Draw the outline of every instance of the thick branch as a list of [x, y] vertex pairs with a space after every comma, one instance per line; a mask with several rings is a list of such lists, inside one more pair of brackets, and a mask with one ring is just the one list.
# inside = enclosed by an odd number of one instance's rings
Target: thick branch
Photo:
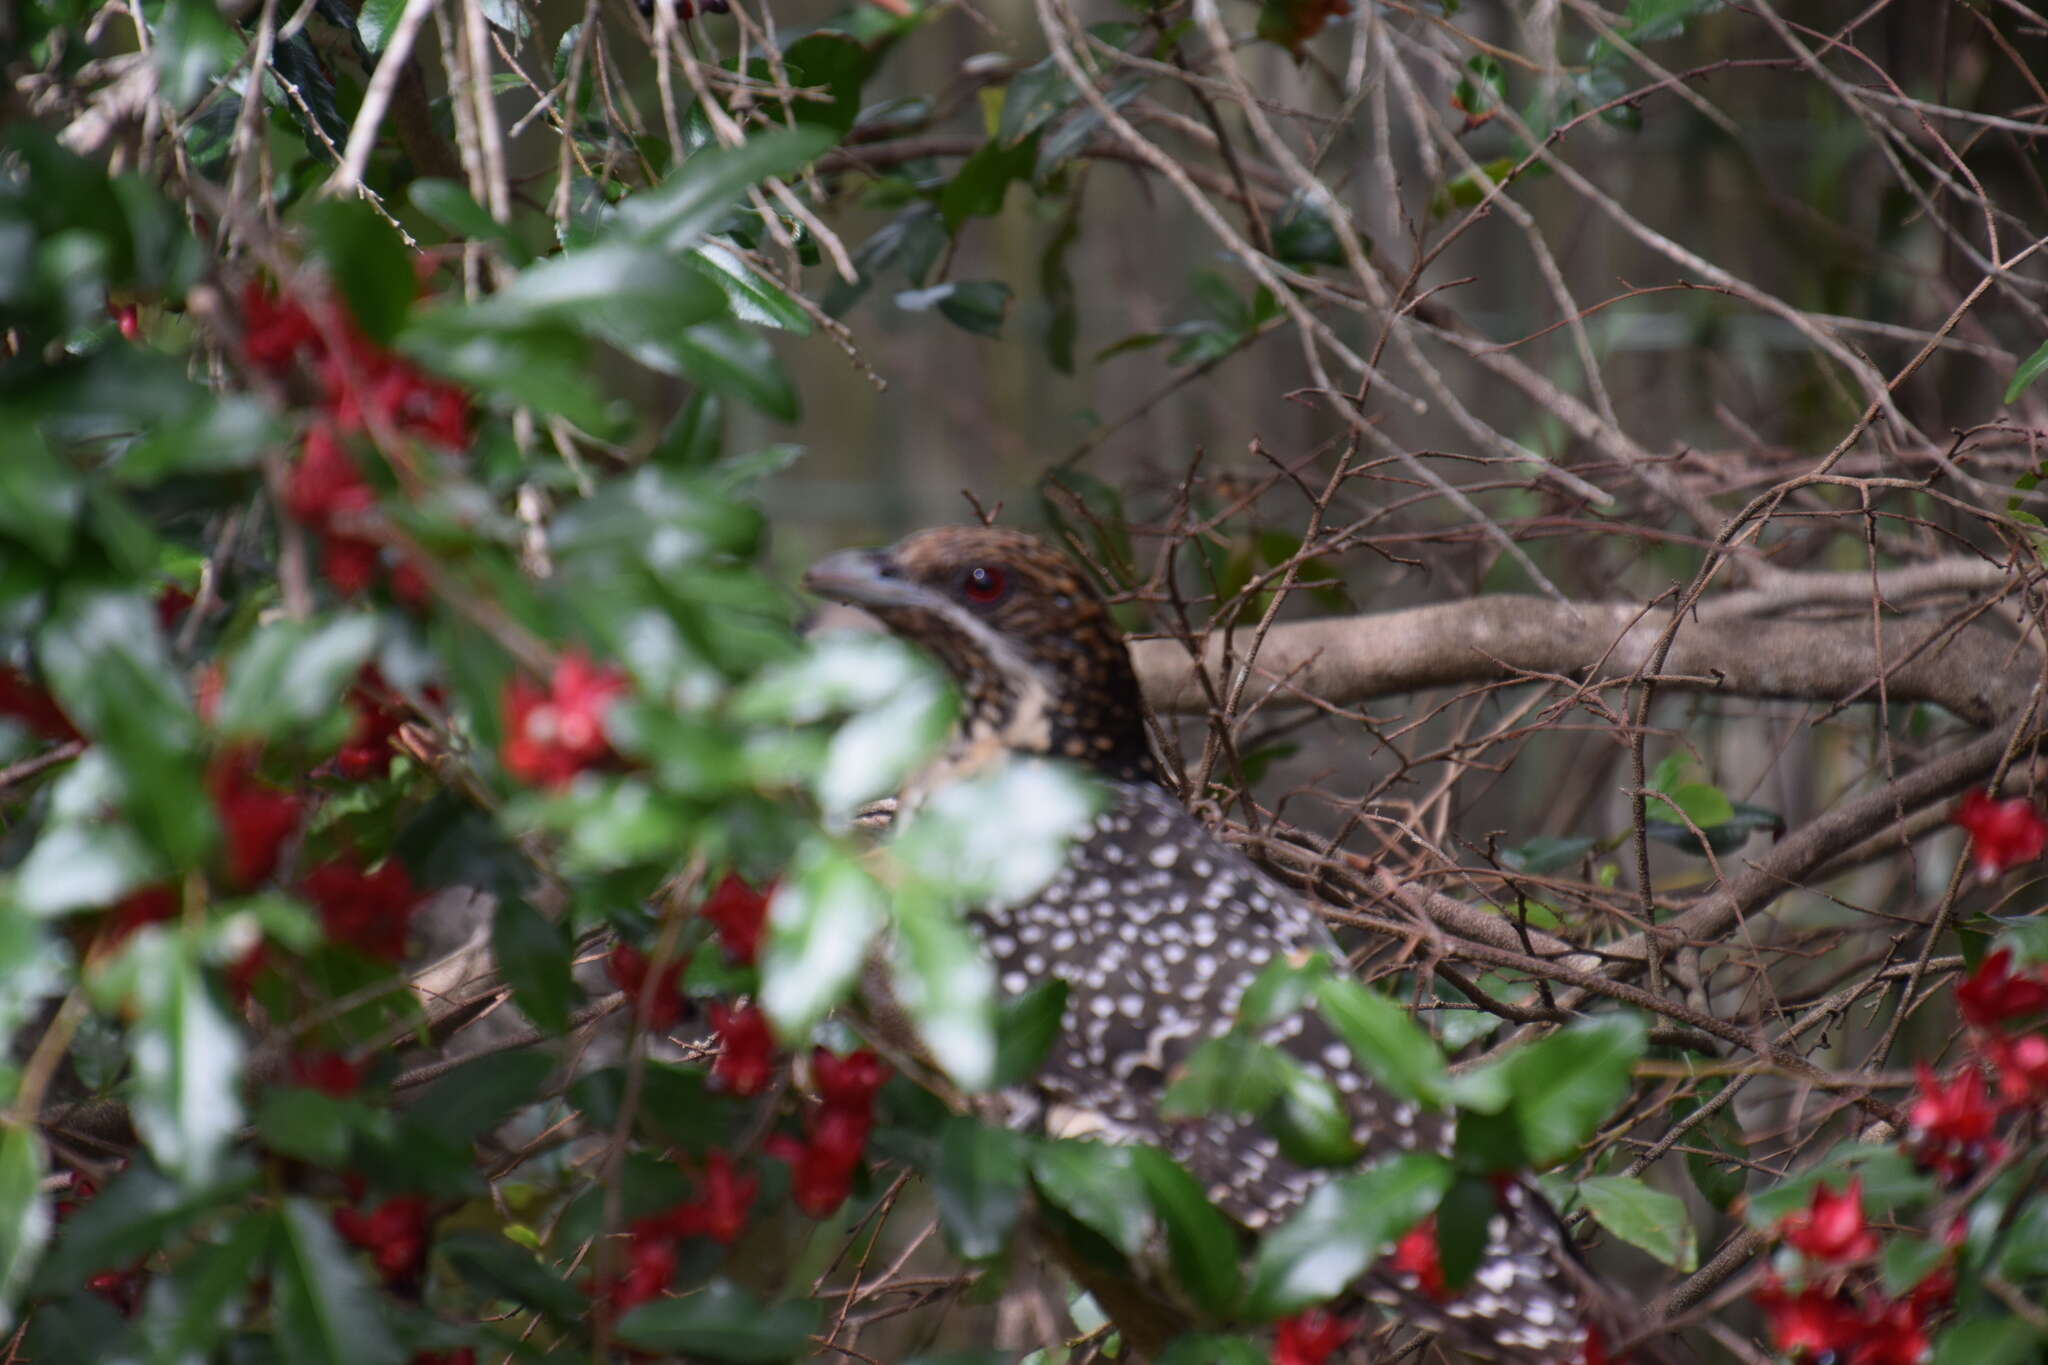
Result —
[[[1270, 630], [1257, 657], [1247, 706], [1276, 686], [1341, 706], [1431, 687], [1500, 683], [1540, 674], [1620, 683], [1643, 665], [1669, 616], [1627, 603], [1566, 605], [1534, 596], [1498, 595], [1385, 612], [1284, 624]], [[1941, 639], [1947, 623], [1926, 617], [1887, 620], [1881, 657], [1866, 619], [1805, 622], [1703, 612], [1680, 631], [1666, 662], [1661, 687], [1715, 691], [1733, 695], [1833, 702], [1876, 695], [1871, 681], [1884, 669], [1889, 703], [1934, 702], [1974, 725], [1988, 726], [2019, 709], [2031, 684], [2031, 670], [2014, 643], [1985, 628], [1958, 629]], [[1134, 641], [1131, 651], [1146, 697], [1160, 711], [1191, 713], [1206, 711], [1208, 696], [1178, 640]], [[1208, 668], [1219, 669], [1225, 641], [1212, 635], [1203, 655]]]

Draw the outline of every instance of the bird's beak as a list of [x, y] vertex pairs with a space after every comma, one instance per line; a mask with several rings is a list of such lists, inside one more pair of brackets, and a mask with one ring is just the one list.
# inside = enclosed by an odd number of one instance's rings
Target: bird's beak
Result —
[[910, 606], [922, 604], [928, 595], [922, 587], [900, 575], [886, 550], [847, 550], [830, 555], [811, 566], [802, 577], [802, 587], [820, 596], [862, 607]]

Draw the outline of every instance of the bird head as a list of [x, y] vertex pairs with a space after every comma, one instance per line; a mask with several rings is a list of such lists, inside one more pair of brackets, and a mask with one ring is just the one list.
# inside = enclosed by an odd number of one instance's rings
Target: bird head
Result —
[[813, 565], [802, 581], [811, 592], [865, 609], [901, 638], [928, 651], [949, 671], [963, 695], [963, 731], [968, 741], [1075, 760], [1115, 778], [1159, 779], [1147, 740], [1139, 692], [1126, 647], [1107, 607], [1072, 563], [1045, 543], [1021, 532], [985, 527], [943, 527], [914, 533], [888, 549], [841, 551]]

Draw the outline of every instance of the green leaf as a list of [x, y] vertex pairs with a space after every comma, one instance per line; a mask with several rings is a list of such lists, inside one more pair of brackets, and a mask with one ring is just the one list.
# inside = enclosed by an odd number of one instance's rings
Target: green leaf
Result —
[[1196, 1179], [1164, 1153], [1149, 1147], [1134, 1147], [1129, 1150], [1150, 1202], [1166, 1230], [1170, 1258], [1178, 1281], [1196, 1300], [1218, 1316], [1228, 1316], [1238, 1299], [1241, 1283], [1237, 1227], [1210, 1203]]
[[823, 843], [814, 843], [798, 854], [798, 861], [770, 901], [768, 939], [761, 957], [760, 1003], [783, 1040], [802, 1040], [849, 991], [862, 966], [869, 941], [887, 920], [889, 898], [857, 860]]
[[271, 1264], [278, 1337], [293, 1365], [398, 1365], [406, 1356], [390, 1335], [375, 1294], [333, 1230], [326, 1209], [295, 1196], [284, 1201], [278, 1251]]
[[1844, 1189], [1851, 1177], [1861, 1179], [1864, 1209], [1873, 1214], [1885, 1214], [1900, 1206], [1928, 1198], [1936, 1188], [1931, 1179], [1915, 1169], [1910, 1158], [1895, 1147], [1846, 1142], [1833, 1147], [1815, 1166], [1769, 1189], [1752, 1194], [1742, 1211], [1751, 1227], [1767, 1228], [1794, 1211], [1810, 1206], [1815, 1185], [1825, 1180], [1833, 1188]]
[[274, 738], [335, 715], [343, 692], [354, 680], [376, 646], [379, 629], [376, 617], [365, 614], [339, 617], [323, 623], [278, 620], [259, 628], [229, 662], [215, 723], [224, 734], [241, 737]]
[[725, 447], [725, 420], [723, 400], [715, 392], [700, 388], [682, 408], [663, 436], [650, 458], [663, 464], [680, 469], [697, 469], [711, 465], [720, 459]]
[[97, 747], [86, 750], [52, 785], [49, 820], [15, 874], [11, 889], [11, 906], [30, 915], [51, 916], [108, 905], [130, 891], [161, 879], [166, 869], [129, 824], [106, 813], [125, 797], [123, 775], [112, 755]]
[[1540, 1169], [1568, 1157], [1613, 1112], [1627, 1092], [1633, 1066], [1646, 1049], [1647, 1033], [1642, 1021], [1633, 1015], [1611, 1015], [1578, 1023], [1514, 1052], [1502, 1064], [1511, 1093], [1511, 1111], [1530, 1161]]
[[[763, 99], [763, 104], [777, 123], [792, 115], [798, 122], [819, 124], [842, 136], [852, 128], [861, 110], [861, 88], [876, 63], [879, 51], [843, 32], [819, 31], [797, 39], [782, 52], [781, 61], [791, 88], [824, 88], [829, 99], [802, 98], [786, 102]], [[758, 58], [749, 63], [749, 74], [766, 85], [776, 84], [767, 60]]]
[[1579, 1193], [1593, 1218], [1610, 1232], [1684, 1274], [1697, 1268], [1696, 1236], [1683, 1200], [1629, 1177], [1601, 1176], [1584, 1179], [1579, 1185]]
[[1076, 92], [1054, 57], [1047, 57], [1013, 76], [1007, 88], [997, 128], [997, 139], [1005, 145], [1014, 145], [1026, 138], [1074, 103]]
[[571, 1005], [580, 997], [569, 972], [573, 949], [564, 927], [550, 920], [521, 896], [502, 896], [494, 919], [492, 945], [494, 958], [521, 1011], [547, 1032], [559, 1033], [567, 1029]]
[[1402, 1097], [1421, 1104], [1440, 1106], [1446, 1097], [1448, 1084], [1442, 1056], [1433, 1040], [1400, 1005], [1357, 982], [1328, 975], [1315, 988], [1316, 1007], [1368, 1073]]
[[910, 1018], [931, 1057], [963, 1088], [973, 1094], [993, 1085], [997, 1054], [993, 972], [975, 939], [949, 905], [929, 894], [915, 894], [911, 888], [899, 888], [896, 900], [895, 935], [890, 945], [891, 985], [896, 1001]]
[[1322, 1076], [1292, 1062], [1284, 1068], [1284, 1083], [1278, 1099], [1260, 1116], [1262, 1125], [1275, 1137], [1283, 1154], [1299, 1165], [1314, 1167], [1352, 1164], [1360, 1153], [1353, 1132], [1353, 1119], [1333, 1085]]
[[1331, 970], [1327, 954], [1317, 950], [1299, 961], [1287, 956], [1275, 956], [1244, 991], [1237, 1008], [1238, 1026], [1260, 1033], [1295, 1013], [1310, 1000], [1319, 981], [1328, 976]]
[[139, 594], [81, 591], [61, 594], [57, 612], [39, 634], [40, 656], [51, 690], [69, 716], [114, 756], [125, 790], [122, 805], [139, 832], [177, 869], [200, 866], [217, 833], [201, 778], [197, 720], [178, 681], [180, 674], [165, 647], [153, 607]]
[[252, 468], [264, 451], [284, 442], [285, 428], [260, 401], [244, 396], [228, 394], [209, 399], [190, 415], [156, 424], [123, 450], [114, 472], [124, 484], [142, 486], [157, 484], [170, 477], [220, 474]]
[[507, 1118], [513, 1111], [533, 1101], [556, 1065], [552, 1059], [538, 1052], [510, 1051], [486, 1055], [464, 1063], [432, 1084], [407, 1116], [455, 1143], [470, 1142]]
[[1943, 1332], [1936, 1342], [1930, 1365], [2018, 1365], [2039, 1360], [2039, 1351], [2046, 1338], [2022, 1319], [2014, 1316], [1973, 1320], [1958, 1324]]
[[1715, 855], [1726, 855], [1740, 850], [1753, 832], [1760, 830], [1782, 833], [1786, 826], [1782, 815], [1771, 809], [1747, 803], [1731, 802], [1731, 817], [1717, 824], [1702, 826], [1698, 835], [1680, 822], [1646, 818], [1646, 834], [1697, 856], [1702, 856], [1701, 839]]
[[406, 0], [365, 0], [356, 16], [357, 31], [368, 51], [374, 55], [381, 52], [405, 7]]
[[720, 242], [711, 241], [698, 246], [684, 260], [723, 294], [734, 317], [743, 322], [788, 331], [803, 337], [813, 329], [809, 315], [779, 286], [749, 266]]
[[1586, 837], [1556, 837], [1540, 836], [1501, 851], [1501, 862], [1511, 870], [1537, 876], [1563, 871], [1576, 865], [1593, 847], [1596, 841]]
[[96, 1272], [123, 1268], [164, 1247], [182, 1228], [222, 1207], [236, 1207], [248, 1200], [255, 1185], [254, 1169], [244, 1165], [219, 1185], [185, 1194], [145, 1160], [116, 1175], [98, 1195], [67, 1219], [35, 1279], [38, 1294], [69, 1292]]
[[573, 1325], [588, 1311], [589, 1303], [580, 1291], [542, 1264], [531, 1252], [502, 1237], [462, 1231], [436, 1239], [435, 1251], [450, 1262], [468, 1281], [487, 1294], [526, 1307], [538, 1309], [563, 1326]]
[[156, 1360], [179, 1362], [214, 1358], [212, 1353], [238, 1316], [238, 1307], [273, 1243], [281, 1239], [281, 1216], [274, 1212], [242, 1212], [222, 1241], [207, 1243], [177, 1263], [172, 1272], [173, 1292], [149, 1294], [139, 1334], [157, 1348]]
[[13, 1326], [13, 1310], [48, 1241], [52, 1223], [50, 1202], [39, 1187], [45, 1161], [41, 1137], [32, 1128], [10, 1123], [0, 1130], [0, 1331]]
[[1001, 1001], [997, 1006], [995, 1063], [990, 1081], [991, 1087], [1000, 1088], [1025, 1084], [1035, 1075], [1061, 1031], [1069, 985], [1061, 978], [1049, 978], [1033, 985], [1024, 993]]
[[802, 413], [798, 396], [764, 336], [734, 320], [720, 320], [701, 324], [667, 339], [664, 346], [674, 362], [672, 371], [727, 396], [742, 399], [769, 416], [793, 423]]
[[947, 319], [967, 331], [989, 337], [999, 336], [1012, 298], [1011, 288], [1001, 281], [949, 281], [927, 288], [900, 292], [894, 297], [896, 306], [905, 311], [918, 312], [936, 308]]
[[2009, 405], [2048, 368], [2048, 341], [2044, 343], [2019, 364], [2002, 397], [2002, 402]]
[[890, 849], [926, 883], [970, 904], [1016, 904], [1036, 895], [1065, 865], [1071, 843], [1084, 835], [1101, 801], [1100, 788], [1066, 764], [1041, 758], [1012, 757], [982, 775], [944, 785], [903, 823]]
[[1267, 1365], [1269, 1358], [1267, 1352], [1243, 1337], [1214, 1334], [1191, 1334], [1175, 1338], [1155, 1359], [1155, 1365]]
[[1435, 1209], [1451, 1182], [1451, 1167], [1439, 1157], [1410, 1152], [1354, 1175], [1335, 1178], [1318, 1187], [1288, 1221], [1264, 1237], [1255, 1260], [1245, 1310], [1251, 1316], [1264, 1320], [1286, 1316], [1339, 1294], [1391, 1247], [1400, 1236]]
[[621, 1342], [648, 1350], [747, 1365], [767, 1365], [812, 1355], [811, 1335], [821, 1326], [822, 1305], [810, 1300], [783, 1300], [765, 1306], [744, 1290], [720, 1278], [684, 1297], [658, 1299], [634, 1309], [619, 1321], [616, 1335]]
[[[471, 196], [465, 187], [452, 180], [422, 178], [414, 180], [408, 188], [408, 198], [414, 206], [456, 237], [489, 242], [501, 248], [507, 260], [515, 266], [526, 266], [532, 255], [507, 225], [500, 223]], [[366, 0], [360, 17], [367, 17], [382, 0]]]
[[1030, 178], [1037, 160], [1037, 144], [1031, 137], [1011, 147], [998, 138], [992, 138], [962, 163], [950, 181], [939, 192], [938, 205], [949, 234], [957, 231], [969, 217], [995, 215], [1001, 211], [1009, 186], [1017, 180]]
[[133, 1069], [133, 1116], [136, 1128], [158, 1165], [188, 1190], [204, 1187], [219, 1176], [226, 1153], [243, 1120], [239, 1091], [245, 1047], [238, 1029], [212, 1000], [191, 944], [173, 933], [143, 931], [132, 940], [127, 956], [136, 1014], [128, 1036]]
[[415, 319], [398, 341], [399, 349], [438, 373], [478, 392], [505, 409], [524, 407], [564, 417], [586, 432], [600, 436], [624, 430], [627, 408], [604, 396], [591, 380], [590, 345], [579, 333], [559, 324], [519, 330], [462, 326], [457, 309], [432, 309]]
[[604, 241], [547, 259], [526, 269], [501, 290], [475, 303], [443, 308], [441, 326], [521, 330], [549, 324], [565, 324], [593, 337], [608, 339], [625, 329], [628, 335], [665, 334], [714, 318], [726, 310], [722, 293], [703, 273], [663, 250], [629, 241]]
[[1271, 1045], [1236, 1030], [1202, 1041], [1174, 1071], [1158, 1105], [1161, 1117], [1169, 1119], [1195, 1118], [1213, 1114], [1256, 1115], [1280, 1098], [1288, 1083], [1291, 1059]]
[[77, 480], [46, 444], [41, 433], [30, 423], [9, 417], [0, 423], [0, 536], [12, 538], [52, 565], [62, 565], [69, 556], [77, 517], [84, 500]]
[[951, 1248], [963, 1258], [972, 1261], [988, 1260], [1002, 1252], [1022, 1213], [1027, 1177], [1027, 1147], [1024, 1135], [963, 1116], [952, 1116], [941, 1130], [935, 1167], [930, 1173], [941, 1224]]
[[1037, 1145], [1029, 1158], [1033, 1180], [1043, 1197], [1107, 1240], [1127, 1257], [1137, 1257], [1153, 1235], [1155, 1224], [1145, 1182], [1131, 1147], [1073, 1140], [1051, 1140]]
[[1271, 236], [1274, 257], [1283, 262], [1299, 265], [1344, 265], [1346, 260], [1340, 239], [1324, 211], [1299, 193], [1289, 198], [1286, 210], [1272, 223]]
[[817, 157], [839, 139], [835, 131], [815, 125], [757, 134], [735, 149], [709, 148], [694, 153], [661, 184], [626, 199], [615, 215], [622, 230], [647, 243], [679, 255], [715, 228], [737, 198], [763, 178], [788, 174]]
[[1489, 1223], [1499, 1210], [1499, 1195], [1492, 1179], [1482, 1175], [1458, 1174], [1438, 1204], [1434, 1232], [1440, 1267], [1446, 1286], [1454, 1290], [1466, 1285], [1484, 1257]]
[[339, 1098], [298, 1086], [280, 1086], [264, 1090], [254, 1123], [260, 1140], [273, 1151], [321, 1166], [338, 1167], [345, 1165], [357, 1131], [390, 1128], [389, 1116], [358, 1101]]
[[212, 0], [165, 0], [157, 20], [153, 55], [159, 75], [159, 89], [166, 100], [179, 112], [191, 105], [206, 88], [213, 76], [227, 66], [242, 50], [243, 43]]
[[1703, 830], [1719, 825], [1733, 818], [1734, 810], [1729, 798], [1717, 787], [1707, 783], [1690, 782], [1678, 784], [1649, 797], [1652, 810], [1661, 802], [1678, 810], [1695, 826]]
[[304, 214], [315, 252], [327, 267], [330, 281], [339, 290], [360, 328], [374, 341], [387, 345], [402, 328], [416, 290], [410, 255], [394, 228], [366, 202], [359, 199], [321, 199], [307, 205]]

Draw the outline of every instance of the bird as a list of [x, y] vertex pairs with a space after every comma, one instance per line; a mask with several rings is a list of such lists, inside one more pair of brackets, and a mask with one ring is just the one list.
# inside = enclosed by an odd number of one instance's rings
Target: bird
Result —
[[[953, 678], [962, 702], [955, 733], [925, 784], [961, 779], [1015, 754], [1065, 760], [1091, 773], [1107, 798], [1051, 880], [1020, 903], [976, 909], [971, 916], [1004, 995], [1017, 996], [1049, 977], [1069, 983], [1061, 1030], [1031, 1084], [1028, 1111], [1048, 1134], [1157, 1145], [1182, 1164], [1222, 1211], [1253, 1232], [1280, 1224], [1330, 1174], [1295, 1164], [1254, 1120], [1217, 1113], [1195, 1121], [1162, 1118], [1158, 1102], [1179, 1067], [1205, 1041], [1230, 1031], [1244, 990], [1275, 958], [1343, 957], [1316, 910], [1194, 817], [1173, 793], [1149, 740], [1142, 697], [1121, 632], [1105, 602], [1072, 560], [1023, 531], [986, 526], [946, 526], [915, 532], [889, 548], [838, 551], [809, 568], [803, 585], [817, 595], [863, 609], [889, 631], [933, 656]], [[1601, 1358], [1593, 1292], [1556, 1215], [1533, 1187], [1503, 1181], [1478, 1265], [1462, 1289], [1434, 1294], [1418, 1273], [1381, 1262], [1361, 1290], [1462, 1351], [1513, 1365], [1564, 1365]], [[1413, 1151], [1449, 1155], [1454, 1135], [1450, 1117], [1400, 1098], [1377, 1084], [1316, 1012], [1302, 1009], [1273, 1024], [1265, 1039], [1333, 1087], [1348, 1111], [1363, 1163]]]

